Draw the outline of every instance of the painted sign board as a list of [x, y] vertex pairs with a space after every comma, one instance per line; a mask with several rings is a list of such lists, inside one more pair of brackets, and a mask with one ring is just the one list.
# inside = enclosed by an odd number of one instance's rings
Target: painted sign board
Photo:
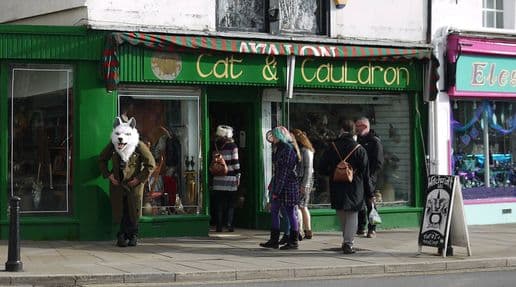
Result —
[[[192, 84], [200, 83], [262, 85], [286, 87], [287, 65], [286, 57], [271, 55], [258, 55], [219, 53], [173, 53], [145, 50], [144, 57], [143, 80], [148, 81], [170, 82]], [[294, 87], [303, 88], [333, 88], [356, 89], [375, 89], [399, 91], [404, 90], [418, 90], [422, 87], [421, 67], [419, 63], [408, 61], [378, 61], [356, 60], [324, 58], [298, 57], [295, 62]]]
[[420, 253], [422, 246], [438, 247], [442, 252], [443, 257], [445, 257], [449, 246], [454, 245], [466, 247], [470, 256], [471, 250], [469, 242], [469, 236], [465, 220], [462, 194], [460, 182], [457, 176], [439, 175], [430, 175], [428, 178], [428, 185], [426, 195], [425, 206], [418, 239]]
[[512, 97], [516, 96], [516, 58], [512, 57], [499, 57], [462, 54], [457, 60], [455, 93], [472, 92], [480, 94], [496, 93], [501, 97]]

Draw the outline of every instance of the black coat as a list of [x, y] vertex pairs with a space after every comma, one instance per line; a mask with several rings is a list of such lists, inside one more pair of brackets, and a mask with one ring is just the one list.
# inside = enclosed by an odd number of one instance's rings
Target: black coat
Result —
[[[331, 176], [340, 160], [337, 153], [331, 144], [324, 153], [319, 163], [319, 171], [322, 175], [326, 175], [330, 177], [330, 193], [331, 207], [338, 210], [355, 211], [361, 210], [365, 198], [373, 197], [373, 192], [370, 185], [369, 171], [367, 154], [366, 150], [362, 147], [357, 148], [346, 162], [350, 163], [354, 171], [353, 181], [351, 183], [339, 182], [332, 182]], [[354, 148], [357, 143], [352, 136], [346, 134], [336, 139], [335, 144], [343, 159]]]
[[383, 166], [384, 158], [383, 149], [383, 145], [380, 139], [372, 129], [366, 136], [358, 137], [358, 143], [362, 145], [366, 149], [368, 157], [369, 163], [369, 172], [373, 188], [376, 188], [377, 183], [379, 174]]

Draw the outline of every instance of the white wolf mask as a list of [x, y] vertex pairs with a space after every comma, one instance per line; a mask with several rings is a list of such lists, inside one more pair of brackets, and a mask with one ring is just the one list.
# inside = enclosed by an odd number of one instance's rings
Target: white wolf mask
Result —
[[134, 118], [132, 118], [127, 122], [122, 121], [121, 117], [116, 117], [113, 126], [113, 130], [111, 136], [111, 140], [113, 144], [116, 151], [124, 162], [127, 162], [135, 150], [139, 142], [139, 134], [135, 127], [136, 126], [136, 122]]

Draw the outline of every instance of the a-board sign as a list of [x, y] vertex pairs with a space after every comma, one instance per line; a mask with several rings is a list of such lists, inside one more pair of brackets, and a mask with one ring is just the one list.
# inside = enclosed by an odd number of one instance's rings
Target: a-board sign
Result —
[[424, 211], [418, 241], [421, 252], [421, 246], [427, 246], [436, 247], [443, 250], [443, 256], [446, 256], [446, 251], [448, 246], [456, 245], [466, 247], [471, 257], [471, 251], [467, 226], [465, 219], [462, 192], [459, 177], [455, 176], [441, 175], [430, 175], [428, 178], [428, 184], [426, 194]]
[[431, 175], [429, 178], [422, 223], [419, 236], [419, 244], [422, 245], [443, 248], [445, 243], [445, 239], [450, 211], [454, 180], [454, 176], [447, 176]]

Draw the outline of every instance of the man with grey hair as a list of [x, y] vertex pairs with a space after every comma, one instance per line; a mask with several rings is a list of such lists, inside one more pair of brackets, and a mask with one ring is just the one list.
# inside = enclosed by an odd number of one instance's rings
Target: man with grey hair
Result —
[[[376, 134], [374, 130], [370, 128], [370, 123], [369, 119], [365, 117], [362, 117], [355, 121], [355, 125], [358, 137], [357, 140], [367, 151], [369, 167], [369, 175], [371, 182], [371, 190], [375, 192], [379, 173], [382, 169], [384, 157], [383, 154], [383, 146], [380, 139]], [[376, 225], [369, 222], [366, 235], [365, 230], [365, 225], [373, 208], [376, 208], [374, 204], [374, 196], [372, 200], [368, 198], [364, 198], [364, 204], [358, 215], [358, 222], [357, 235], [364, 235], [370, 238], [376, 237]]]

